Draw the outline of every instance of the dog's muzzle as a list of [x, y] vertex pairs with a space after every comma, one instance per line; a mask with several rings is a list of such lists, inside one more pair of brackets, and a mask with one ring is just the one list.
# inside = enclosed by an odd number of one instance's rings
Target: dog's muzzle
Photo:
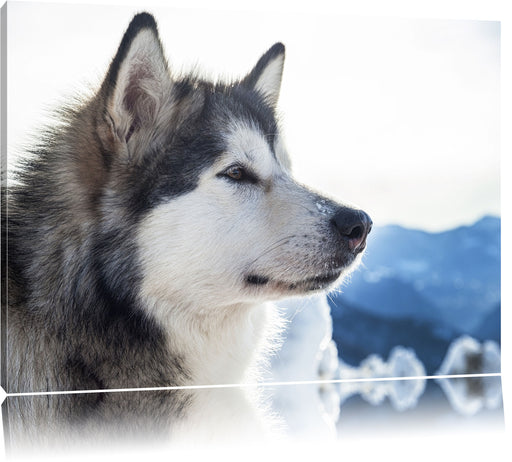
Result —
[[347, 242], [349, 249], [355, 253], [359, 253], [363, 251], [366, 246], [366, 239], [372, 228], [372, 221], [368, 215], [363, 211], [346, 207], [340, 207], [335, 213], [331, 219], [331, 223], [343, 240]]

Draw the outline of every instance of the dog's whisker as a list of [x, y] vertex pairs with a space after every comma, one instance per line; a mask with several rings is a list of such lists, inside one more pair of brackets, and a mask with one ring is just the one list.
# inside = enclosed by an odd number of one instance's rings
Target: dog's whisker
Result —
[[296, 237], [295, 235], [290, 235], [292, 236], [287, 236], [280, 239], [272, 244], [268, 247], [257, 257], [251, 262], [249, 266], [251, 266], [255, 264], [258, 260], [267, 255], [271, 252], [278, 249], [280, 247], [287, 244], [290, 240]]

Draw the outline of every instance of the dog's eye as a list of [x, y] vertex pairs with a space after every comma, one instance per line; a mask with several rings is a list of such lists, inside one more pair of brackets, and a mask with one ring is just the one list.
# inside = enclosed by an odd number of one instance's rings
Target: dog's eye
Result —
[[258, 183], [257, 177], [249, 171], [242, 167], [238, 165], [233, 165], [225, 170], [224, 172], [218, 175], [219, 176], [223, 177], [238, 183], [250, 183], [254, 184]]
[[238, 166], [232, 166], [225, 172], [226, 176], [227, 176], [232, 179], [237, 181], [241, 181], [245, 178], [245, 173], [244, 169]]

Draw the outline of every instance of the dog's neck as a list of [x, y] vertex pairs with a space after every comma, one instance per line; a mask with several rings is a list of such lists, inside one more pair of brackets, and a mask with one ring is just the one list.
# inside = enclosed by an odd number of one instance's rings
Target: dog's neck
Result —
[[258, 377], [258, 372], [271, 352], [278, 346], [282, 327], [282, 322], [276, 306], [270, 303], [256, 304], [238, 304], [217, 308], [209, 307], [204, 310], [199, 310], [195, 307], [179, 307], [169, 302], [146, 298], [146, 305], [149, 311], [166, 333], [170, 354], [177, 356], [183, 361], [185, 371], [190, 378], [183, 385], [214, 385], [223, 384], [254, 383]]

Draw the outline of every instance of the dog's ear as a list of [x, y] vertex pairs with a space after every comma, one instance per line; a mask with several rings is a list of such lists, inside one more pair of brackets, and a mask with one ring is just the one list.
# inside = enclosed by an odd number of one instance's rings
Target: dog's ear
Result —
[[251, 72], [242, 80], [242, 84], [255, 90], [262, 95], [271, 107], [275, 108], [279, 97], [282, 76], [284, 64], [285, 52], [285, 48], [283, 44], [278, 42], [271, 47], [259, 60]]
[[171, 80], [163, 50], [159, 37], [156, 23], [153, 16], [142, 12], [134, 17], [124, 35], [118, 50], [111, 64], [100, 91], [102, 98], [103, 109], [102, 113], [103, 121], [107, 126], [100, 130], [100, 135], [109, 145], [122, 143], [127, 150], [130, 139], [140, 137], [142, 133], [148, 134], [156, 124], [161, 109], [170, 92]]

